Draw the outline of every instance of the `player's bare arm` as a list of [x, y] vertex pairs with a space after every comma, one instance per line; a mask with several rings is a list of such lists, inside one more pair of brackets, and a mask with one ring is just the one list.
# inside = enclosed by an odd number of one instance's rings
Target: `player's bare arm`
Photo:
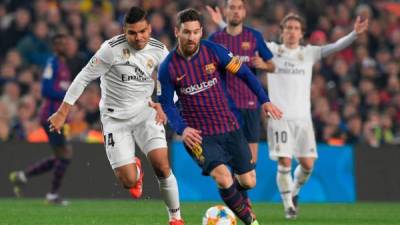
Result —
[[72, 107], [73, 106], [65, 102], [63, 102], [57, 111], [48, 118], [49, 126], [51, 132], [54, 132], [61, 133], [61, 129], [63, 126], [69, 113]]

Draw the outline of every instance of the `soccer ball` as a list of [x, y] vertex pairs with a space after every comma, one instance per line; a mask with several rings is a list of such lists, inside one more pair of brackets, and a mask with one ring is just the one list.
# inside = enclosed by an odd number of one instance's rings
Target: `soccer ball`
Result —
[[236, 225], [237, 223], [236, 218], [233, 212], [228, 208], [222, 205], [217, 205], [208, 209], [203, 217], [202, 225]]

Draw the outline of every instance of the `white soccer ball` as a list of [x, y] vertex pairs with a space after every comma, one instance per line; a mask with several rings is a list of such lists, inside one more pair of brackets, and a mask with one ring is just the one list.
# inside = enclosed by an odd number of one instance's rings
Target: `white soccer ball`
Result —
[[237, 223], [235, 215], [228, 207], [221, 205], [217, 205], [208, 209], [203, 217], [202, 225], [236, 225]]

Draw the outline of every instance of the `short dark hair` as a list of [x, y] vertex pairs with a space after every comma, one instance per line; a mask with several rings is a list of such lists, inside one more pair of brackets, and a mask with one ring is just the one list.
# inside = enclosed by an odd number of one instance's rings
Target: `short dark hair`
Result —
[[198, 21], [202, 27], [202, 22], [200, 12], [192, 8], [188, 8], [188, 9], [183, 10], [178, 13], [177, 18], [176, 27], [178, 27], [183, 23], [191, 21]]
[[[224, 2], [225, 4], [225, 8], [228, 4], [228, 1], [230, 0], [225, 0]], [[246, 4], [246, 1], [244, 0], [242, 0], [243, 4]]]
[[131, 7], [125, 16], [124, 21], [124, 25], [127, 24], [131, 24], [136, 23], [142, 20], [146, 20], [147, 22], [148, 16], [148, 15], [146, 11], [139, 7], [133, 6], [135, 7]]
[[55, 34], [53, 37], [52, 35], [51, 41], [52, 45], [55, 45], [58, 40], [63, 38], [67, 38], [68, 36], [67, 34], [63, 33], [59, 33]]
[[305, 33], [306, 29], [306, 23], [304, 18], [298, 14], [292, 13], [290, 13], [284, 17], [281, 22], [280, 25], [281, 30], [283, 30], [284, 26], [285, 26], [287, 21], [291, 20], [295, 20], [299, 22], [300, 23], [302, 32]]

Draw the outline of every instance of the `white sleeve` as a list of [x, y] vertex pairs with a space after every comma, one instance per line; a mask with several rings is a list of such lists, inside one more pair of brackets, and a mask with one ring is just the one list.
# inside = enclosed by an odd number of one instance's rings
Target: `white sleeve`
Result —
[[92, 81], [98, 78], [106, 73], [110, 68], [113, 62], [113, 55], [112, 50], [108, 43], [105, 42], [96, 53], [90, 60], [86, 66], [81, 70], [74, 80], [71, 85], [68, 89], [66, 94], [63, 101], [69, 104], [72, 106], [81, 95], [87, 85]]
[[164, 48], [165, 49], [163, 49], [161, 57], [159, 63], [157, 67], [157, 71], [159, 67], [166, 57], [168, 56], [169, 52], [169, 51], [165, 45]]
[[353, 41], [357, 39], [357, 35], [355, 31], [352, 31], [352, 32], [336, 41], [337, 42], [326, 45], [322, 46], [321, 52], [321, 56], [324, 57], [325, 57], [333, 53], [340, 51], [345, 48], [349, 46]]
[[322, 46], [307, 45], [306, 47], [307, 49], [307, 55], [311, 56], [313, 64], [314, 63], [315, 63], [321, 59], [322, 57]]

